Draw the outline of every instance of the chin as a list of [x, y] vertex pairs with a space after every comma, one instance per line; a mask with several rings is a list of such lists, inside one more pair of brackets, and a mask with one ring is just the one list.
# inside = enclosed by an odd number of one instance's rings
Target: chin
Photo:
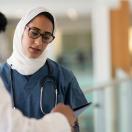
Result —
[[41, 55], [32, 55], [28, 56], [30, 59], [35, 59], [39, 57]]

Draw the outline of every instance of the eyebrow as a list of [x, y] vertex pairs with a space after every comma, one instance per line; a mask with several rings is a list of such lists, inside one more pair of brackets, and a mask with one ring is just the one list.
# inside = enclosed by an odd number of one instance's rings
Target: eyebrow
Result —
[[50, 32], [46, 31], [42, 31], [40, 28], [32, 26], [30, 27], [31, 26], [27, 26], [27, 27], [38, 30], [39, 31], [41, 31], [39, 32], [43, 34], [44, 33], [48, 33], [52, 35], [54, 35]]

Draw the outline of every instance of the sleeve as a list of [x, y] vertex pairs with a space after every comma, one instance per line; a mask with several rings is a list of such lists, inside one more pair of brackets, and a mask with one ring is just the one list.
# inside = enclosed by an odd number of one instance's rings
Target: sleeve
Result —
[[80, 87], [74, 75], [71, 81], [70, 81], [66, 95], [65, 102], [65, 104], [67, 104], [71, 106], [73, 110], [81, 107], [87, 104], [88, 104], [88, 103], [85, 96]]
[[1, 80], [0, 78], [0, 98], [1, 96], [0, 103], [0, 132], [71, 132], [71, 128], [65, 116], [59, 113], [52, 113], [48, 114], [41, 119], [37, 120], [32, 118], [30, 119], [22, 115], [22, 113], [18, 110], [13, 110], [11, 105], [11, 101], [10, 97], [8, 93], [5, 89]]
[[11, 114], [10, 116], [10, 110], [11, 104], [10, 97], [7, 93], [7, 92], [4, 87], [3, 83], [2, 82], [0, 77], [0, 99], [1, 97], [0, 102], [0, 132], [7, 132], [8, 130], [9, 128], [10, 130], [10, 118]]
[[71, 132], [71, 128], [68, 121], [65, 116], [60, 113], [56, 112], [48, 114], [38, 122], [38, 126], [41, 128], [44, 128], [44, 131], [47, 132]]
[[13, 117], [12, 120], [13, 121], [11, 127], [12, 125], [12, 131], [15, 132], [19, 132], [17, 131], [22, 132], [71, 132], [71, 128], [67, 120], [62, 114], [58, 113], [52, 113], [48, 114], [41, 119], [37, 120], [38, 119], [32, 119], [34, 118], [30, 119], [28, 118], [23, 116], [19, 111], [15, 111], [12, 117]]
[[0, 98], [1, 96], [0, 103], [0, 132], [19, 132], [17, 131], [22, 132], [24, 129], [24, 127], [26, 123], [25, 120], [26, 122], [26, 118], [24, 118], [20, 112], [16, 110], [13, 110], [11, 104], [11, 100], [10, 96], [6, 90], [6, 89], [3, 84], [1, 80], [1, 77], [0, 79]]

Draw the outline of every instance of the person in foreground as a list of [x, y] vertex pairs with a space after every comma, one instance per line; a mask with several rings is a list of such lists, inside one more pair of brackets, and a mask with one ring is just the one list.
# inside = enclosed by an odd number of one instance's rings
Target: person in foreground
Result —
[[30, 118], [34, 118], [39, 119], [48, 113], [59, 103], [63, 103], [70, 106], [73, 110], [79, 108], [84, 105], [88, 103], [75, 77], [72, 72], [62, 66], [54, 61], [48, 58], [47, 55], [49, 44], [54, 40], [55, 36], [55, 20], [52, 14], [43, 7], [36, 7], [38, 8], [31, 9], [20, 21], [17, 26], [14, 34], [13, 43], [13, 52], [5, 64], [1, 67], [1, 76], [5, 86], [10, 94], [12, 98], [12, 106], [18, 109], [26, 116]]
[[41, 119], [37, 120], [32, 118], [30, 119], [22, 115], [22, 113], [18, 110], [12, 110], [11, 103], [11, 99], [2, 82], [0, 78], [0, 98], [1, 96], [0, 105], [0, 132], [70, 132], [72, 131], [72, 127], [69, 126], [71, 126], [76, 122], [76, 118], [73, 112], [70, 108], [71, 107], [62, 104], [58, 104], [52, 111], [52, 112], [48, 114]]
[[6, 60], [9, 56], [9, 46], [7, 37], [6, 33], [6, 29], [7, 27], [8, 21], [5, 15], [1, 12], [0, 13], [0, 63], [2, 63], [6, 61]]

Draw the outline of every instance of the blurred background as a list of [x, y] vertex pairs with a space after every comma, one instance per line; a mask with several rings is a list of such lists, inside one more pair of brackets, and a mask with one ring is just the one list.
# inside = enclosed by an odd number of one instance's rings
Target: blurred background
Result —
[[132, 82], [131, 78], [132, 56], [132, 0], [36, 0], [24, 0], [20, 1], [16, 0], [0, 0], [0, 12], [4, 13], [8, 20], [8, 24], [7, 29], [5, 33], [5, 42], [1, 42], [0, 38], [0, 63], [2, 63], [11, 55], [12, 49], [12, 43], [14, 31], [16, 25], [20, 19], [26, 12], [29, 9], [36, 6], [43, 6], [50, 10], [54, 14], [56, 18], [56, 37], [54, 41], [50, 46], [49, 58], [51, 58], [56, 61], [73, 71], [84, 93], [88, 100], [92, 102], [92, 105], [88, 108], [79, 116], [80, 126], [81, 132], [132, 132], [132, 102], [131, 104], [132, 96]]

